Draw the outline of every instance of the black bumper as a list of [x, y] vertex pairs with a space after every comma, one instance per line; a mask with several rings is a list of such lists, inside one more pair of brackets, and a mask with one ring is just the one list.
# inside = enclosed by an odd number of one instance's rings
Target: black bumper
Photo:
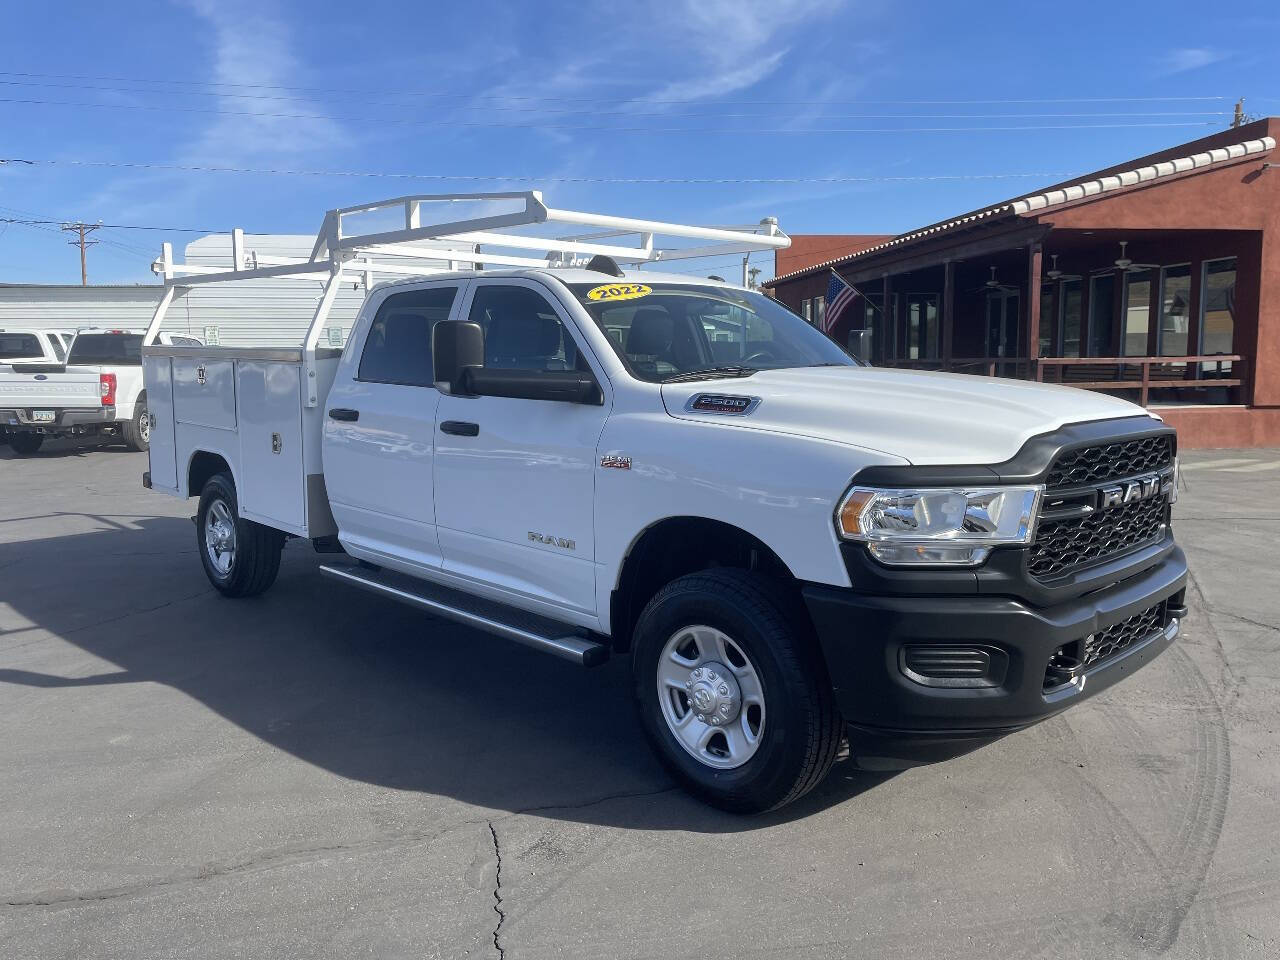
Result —
[[[977, 595], [929, 596], [872, 595], [810, 583], [802, 591], [827, 663], [840, 708], [851, 726], [899, 742], [985, 741], [1021, 729], [1061, 711], [1129, 675], [1166, 649], [1177, 634], [1187, 576], [1185, 556], [1173, 545], [1158, 563], [1112, 586], [1054, 605], [1039, 608], [1015, 598]], [[1159, 624], [1135, 642], [1085, 668], [1080, 680], [1067, 684], [1046, 684], [1046, 671], [1055, 652], [1156, 607], [1161, 611]], [[908, 652], [920, 647], [986, 648], [998, 664], [987, 686], [960, 687], [928, 685], [910, 677]]]

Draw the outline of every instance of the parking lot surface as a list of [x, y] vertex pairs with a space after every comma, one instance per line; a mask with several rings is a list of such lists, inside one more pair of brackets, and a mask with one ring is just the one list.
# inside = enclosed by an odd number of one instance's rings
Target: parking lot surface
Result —
[[1280, 954], [1280, 631], [1280, 451], [1188, 453], [1174, 527], [1192, 562], [1191, 614], [1176, 646], [1134, 677], [1064, 715], [949, 763], [892, 773], [866, 773], [843, 761], [820, 790], [775, 816], [743, 819], [720, 814], [674, 790], [644, 745], [631, 709], [625, 660], [589, 672], [320, 579], [309, 544], [290, 542], [276, 588], [254, 601], [226, 601], [210, 589], [200, 568], [188, 504], [142, 490], [146, 455], [58, 442], [23, 460], [0, 450], [0, 957], [873, 957], [1274, 957]]

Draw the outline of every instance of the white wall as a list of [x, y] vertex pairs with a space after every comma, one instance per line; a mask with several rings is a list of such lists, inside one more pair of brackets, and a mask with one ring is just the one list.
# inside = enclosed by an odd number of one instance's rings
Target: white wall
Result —
[[[324, 287], [320, 279], [269, 278], [193, 286], [187, 297], [176, 299], [168, 312], [162, 331], [189, 334], [207, 341], [215, 328], [220, 346], [298, 346], [302, 341]], [[0, 328], [73, 329], [83, 326], [146, 328], [163, 290], [159, 283], [131, 287], [14, 285], [0, 286]], [[363, 285], [344, 281], [321, 337], [321, 345], [344, 343], [366, 295]], [[273, 257], [309, 258], [315, 239], [312, 235], [246, 235], [245, 253]], [[231, 234], [211, 234], [189, 243], [181, 260], [194, 265], [231, 269]], [[396, 258], [407, 264], [444, 268], [444, 262], [410, 258]], [[376, 275], [375, 282], [396, 278]], [[432, 241], [420, 241], [417, 246], [432, 246]]]

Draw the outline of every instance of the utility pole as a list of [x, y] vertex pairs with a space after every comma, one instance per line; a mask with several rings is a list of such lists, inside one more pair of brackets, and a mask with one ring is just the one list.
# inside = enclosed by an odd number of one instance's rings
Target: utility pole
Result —
[[79, 221], [74, 223], [66, 223], [62, 225], [61, 230], [77, 234], [77, 238], [68, 241], [71, 245], [79, 245], [82, 281], [82, 286], [87, 286], [87, 273], [86, 248], [100, 241], [87, 239], [87, 235], [98, 229], [101, 224], [89, 224]]

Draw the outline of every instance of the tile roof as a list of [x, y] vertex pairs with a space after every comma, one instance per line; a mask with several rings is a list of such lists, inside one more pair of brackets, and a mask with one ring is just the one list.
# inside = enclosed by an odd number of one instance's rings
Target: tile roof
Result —
[[1275, 137], [1264, 137], [1209, 150], [1189, 156], [1156, 163], [1131, 170], [1087, 180], [1049, 191], [1025, 196], [904, 234], [865, 249], [772, 278], [764, 284], [769, 287], [784, 280], [855, 261], [859, 258], [960, 227], [1005, 216], [1026, 216], [1062, 204], [1094, 197], [1176, 175], [1267, 152], [1277, 147]]

